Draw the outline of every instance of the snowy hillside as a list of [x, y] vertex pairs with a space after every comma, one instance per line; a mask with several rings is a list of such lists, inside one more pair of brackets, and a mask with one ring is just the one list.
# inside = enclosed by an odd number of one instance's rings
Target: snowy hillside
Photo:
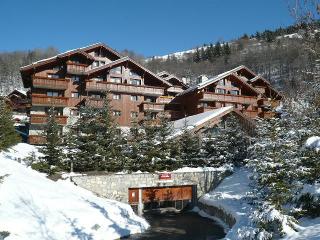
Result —
[[32, 240], [55, 239], [63, 240], [82, 239], [114, 239], [131, 234], [141, 232], [148, 228], [148, 223], [143, 219], [134, 214], [134, 213], [129, 205], [97, 197], [89, 191], [80, 188], [67, 181], [62, 181], [54, 182], [48, 179], [43, 175], [13, 160], [22, 159], [28, 155], [32, 151], [37, 152], [36, 148], [27, 144], [19, 144], [8, 152], [0, 152], [0, 175], [2, 179], [0, 185], [0, 232], [5, 231], [11, 233], [5, 240], [24, 240], [28, 239]]

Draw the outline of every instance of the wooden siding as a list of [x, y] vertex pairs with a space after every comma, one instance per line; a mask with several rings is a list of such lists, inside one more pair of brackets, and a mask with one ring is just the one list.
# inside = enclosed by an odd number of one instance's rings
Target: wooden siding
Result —
[[40, 95], [38, 95], [32, 94], [32, 105], [37, 106], [49, 106], [62, 107], [66, 107], [68, 104], [68, 98], [64, 97], [51, 97]]
[[[48, 115], [36, 114], [31, 114], [30, 117], [30, 123], [33, 124], [43, 124], [47, 123], [48, 119]], [[63, 125], [67, 124], [67, 116], [55, 116], [55, 119], [58, 124]]]
[[202, 99], [200, 100], [207, 101], [217, 101], [233, 103], [242, 104], [246, 104], [250, 105], [257, 106], [257, 97], [238, 95], [223, 94], [213, 93], [202, 93]]
[[78, 63], [67, 62], [67, 73], [72, 74], [84, 74], [86, 70], [87, 66], [86, 64], [82, 64]]
[[45, 144], [46, 142], [46, 138], [44, 136], [38, 135], [29, 135], [28, 138], [28, 143], [31, 144], [38, 145]]
[[142, 199], [143, 203], [159, 201], [164, 201], [185, 200], [191, 200], [192, 198], [192, 186], [178, 186], [176, 187], [172, 187], [152, 188], [144, 188], [142, 192]]
[[33, 80], [33, 87], [36, 88], [52, 89], [63, 90], [67, 89], [69, 81], [65, 79], [59, 79], [44, 77], [34, 77]]
[[158, 112], [164, 111], [164, 106], [166, 105], [162, 104], [149, 102], [143, 102], [142, 105], [143, 111], [147, 111]]
[[127, 93], [138, 94], [154, 96], [160, 96], [164, 95], [164, 88], [160, 87], [153, 87], [144, 85], [140, 85], [120, 84], [115, 83], [100, 81], [87, 81], [86, 84], [86, 90], [89, 91], [96, 91], [101, 92], [105, 91], [118, 92]]

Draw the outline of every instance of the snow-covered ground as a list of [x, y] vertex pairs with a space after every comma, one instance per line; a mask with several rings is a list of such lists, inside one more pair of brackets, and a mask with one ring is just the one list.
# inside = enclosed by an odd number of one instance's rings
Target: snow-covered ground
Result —
[[250, 173], [248, 169], [244, 168], [235, 170], [235, 171], [232, 175], [224, 179], [216, 189], [211, 192], [204, 195], [199, 201], [204, 204], [217, 207], [224, 210], [227, 213], [232, 215], [235, 219], [236, 223], [229, 231], [226, 236], [226, 239], [238, 239], [238, 230], [243, 226], [249, 226], [249, 217], [251, 210], [251, 206], [247, 202], [246, 197], [248, 192], [250, 192], [250, 181], [249, 177]]
[[[243, 236], [249, 236], [252, 229], [252, 221], [250, 217], [255, 209], [249, 202], [250, 196], [252, 190], [250, 186], [251, 181], [250, 178], [251, 173], [249, 169], [242, 167], [234, 171], [234, 173], [223, 180], [218, 187], [211, 192], [204, 195], [199, 201], [204, 204], [217, 207], [221, 209], [228, 214], [232, 215], [236, 221], [235, 225], [228, 231], [225, 239], [235, 240], [236, 239], [250, 239]], [[298, 232], [295, 231], [284, 224], [283, 224], [286, 235], [283, 240], [303, 239], [314, 240], [320, 240], [320, 218], [313, 219], [305, 218], [299, 219], [299, 225], [296, 226]], [[316, 185], [311, 185], [305, 186], [305, 192], [320, 193], [320, 184]], [[276, 210], [271, 210], [269, 218], [278, 214]]]
[[100, 198], [88, 191], [78, 187], [67, 181], [62, 181], [54, 182], [48, 179], [43, 175], [14, 160], [22, 160], [33, 151], [38, 154], [36, 148], [27, 144], [19, 144], [7, 152], [0, 152], [0, 176], [3, 176], [0, 186], [0, 231], [7, 231], [11, 233], [5, 240], [41, 240], [48, 239], [52, 240], [75, 239], [84, 239], [89, 240], [104, 239], [116, 239], [122, 236], [140, 232], [148, 228], [148, 223], [143, 219], [134, 214], [130, 206], [119, 202]]

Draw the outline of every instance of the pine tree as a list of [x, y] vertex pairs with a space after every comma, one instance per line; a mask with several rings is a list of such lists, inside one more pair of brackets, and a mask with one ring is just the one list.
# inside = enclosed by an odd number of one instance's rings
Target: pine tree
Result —
[[199, 63], [201, 60], [201, 56], [199, 48], [197, 47], [195, 52], [193, 56], [193, 61], [197, 63]]
[[0, 145], [0, 151], [6, 149], [11, 146], [17, 143], [18, 143], [19, 139], [18, 135], [16, 133], [13, 123], [11, 110], [10, 109], [3, 98], [0, 98], [0, 140], [1, 138]]
[[205, 164], [204, 163], [200, 157], [200, 142], [199, 137], [197, 134], [191, 133], [190, 129], [188, 129], [188, 126], [186, 118], [185, 121], [184, 126], [182, 130], [182, 134], [179, 137], [180, 158], [182, 163], [182, 166], [191, 167], [195, 167], [202, 166]]
[[99, 165], [99, 169], [103, 170], [107, 170], [111, 172], [120, 171], [123, 169], [124, 161], [123, 149], [121, 148], [124, 146], [125, 142], [124, 136], [122, 136], [120, 130], [116, 124], [113, 116], [111, 103], [109, 93], [106, 93], [105, 95], [103, 107], [99, 113], [99, 118], [97, 122], [98, 126], [97, 136], [97, 141], [98, 145], [97, 152], [101, 157], [102, 159]]
[[43, 160], [47, 163], [49, 167], [48, 172], [49, 174], [53, 174], [55, 170], [56, 167], [60, 167], [63, 159], [63, 155], [61, 149], [61, 145], [62, 143], [60, 134], [61, 132], [61, 126], [59, 126], [56, 120], [56, 115], [54, 107], [51, 107], [48, 112], [48, 118], [47, 122], [44, 127], [44, 131], [43, 136], [45, 137], [46, 141], [45, 145], [40, 150], [43, 154]]
[[217, 42], [216, 43], [214, 47], [214, 52], [213, 53], [215, 57], [220, 57], [222, 53], [221, 45], [219, 41]]
[[75, 127], [78, 131], [76, 139], [77, 143], [77, 150], [73, 158], [76, 159], [73, 164], [75, 171], [86, 171], [99, 170], [99, 163], [102, 157], [97, 154], [98, 144], [97, 137], [96, 133], [100, 130], [97, 123], [99, 115], [99, 109], [95, 108], [91, 106], [84, 106], [80, 108], [80, 115]]
[[231, 54], [231, 50], [229, 44], [227, 43], [226, 42], [223, 46], [223, 54], [226, 55], [230, 55]]

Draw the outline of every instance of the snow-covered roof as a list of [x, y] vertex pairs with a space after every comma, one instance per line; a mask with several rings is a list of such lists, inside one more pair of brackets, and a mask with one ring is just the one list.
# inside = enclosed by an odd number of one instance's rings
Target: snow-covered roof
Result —
[[242, 69], [245, 69], [251, 73], [254, 74], [253, 72], [246, 67], [242, 65], [240, 65], [240, 66], [215, 76], [214, 77], [207, 80], [198, 84], [198, 85], [191, 87], [182, 92], [183, 93], [178, 94], [178, 96], [181, 96], [189, 93], [199, 89], [202, 89], [212, 84], [217, 82], [230, 75], [233, 75], [240, 79], [243, 83], [245, 85], [253, 91], [258, 93], [256, 89], [255, 89], [245, 81], [241, 78], [239, 76], [235, 75], [235, 73]]
[[177, 120], [173, 122], [173, 127], [174, 131], [173, 135], [174, 137], [179, 135], [183, 133], [183, 130], [186, 124], [187, 130], [191, 130], [223, 114], [230, 112], [234, 108], [231, 106], [227, 106], [229, 107], [224, 107], [198, 114], [190, 116]]

